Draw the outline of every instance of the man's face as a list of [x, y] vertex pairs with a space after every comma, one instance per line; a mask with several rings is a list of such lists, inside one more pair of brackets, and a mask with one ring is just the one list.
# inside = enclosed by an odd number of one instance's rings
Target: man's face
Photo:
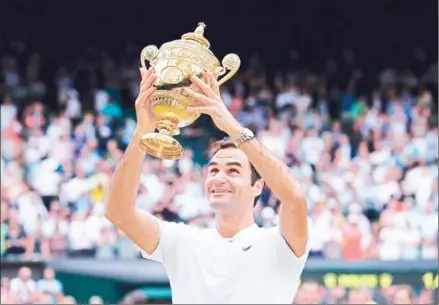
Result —
[[412, 304], [413, 302], [413, 301], [410, 295], [409, 291], [405, 290], [406, 289], [401, 289], [396, 292], [393, 299], [393, 304]]
[[365, 304], [365, 303], [370, 301], [370, 298], [366, 292], [359, 290], [354, 290], [350, 292], [348, 300], [348, 304]]
[[48, 268], [44, 270], [44, 277], [46, 280], [50, 280], [54, 279], [54, 273], [53, 269]]
[[236, 148], [226, 148], [218, 151], [212, 158], [208, 168], [207, 178], [205, 184], [205, 191], [209, 201], [213, 209], [230, 210], [245, 206], [253, 208], [254, 198], [259, 195], [262, 189], [259, 182], [252, 186], [251, 179], [251, 169], [249, 161], [244, 152]]
[[26, 267], [24, 267], [19, 270], [19, 274], [18, 275], [21, 280], [26, 281], [30, 279], [32, 274], [30, 269]]
[[303, 283], [300, 287], [298, 293], [299, 294], [300, 293], [299, 297], [296, 297], [296, 302], [300, 303], [309, 304], [321, 304], [322, 298], [322, 296], [321, 289], [317, 283]]

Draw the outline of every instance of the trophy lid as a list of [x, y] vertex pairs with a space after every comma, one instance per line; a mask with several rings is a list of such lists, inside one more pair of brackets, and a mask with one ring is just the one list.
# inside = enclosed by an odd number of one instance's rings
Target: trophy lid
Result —
[[206, 27], [206, 24], [202, 22], [199, 22], [197, 27], [194, 32], [187, 33], [183, 35], [182, 34], [182, 39], [186, 40], [190, 40], [195, 41], [204, 46], [207, 48], [211, 47], [210, 46], [210, 42], [203, 36], [205, 27]]

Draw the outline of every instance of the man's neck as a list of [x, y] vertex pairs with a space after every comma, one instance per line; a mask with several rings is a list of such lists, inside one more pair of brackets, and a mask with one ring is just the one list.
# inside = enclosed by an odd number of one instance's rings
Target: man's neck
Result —
[[239, 232], [244, 229], [254, 224], [255, 223], [252, 211], [251, 213], [246, 214], [242, 215], [243, 214], [223, 214], [223, 213], [216, 215], [216, 228], [220, 235], [226, 238], [230, 238], [234, 236]]

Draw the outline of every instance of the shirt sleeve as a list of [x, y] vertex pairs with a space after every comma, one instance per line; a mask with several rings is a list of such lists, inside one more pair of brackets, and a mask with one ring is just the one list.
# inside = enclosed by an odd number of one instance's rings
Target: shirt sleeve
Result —
[[143, 250], [141, 250], [142, 255], [144, 258], [153, 260], [163, 264], [165, 267], [169, 267], [177, 262], [179, 256], [190, 250], [191, 241], [196, 231], [196, 228], [180, 223], [167, 222], [162, 220], [158, 220], [160, 235], [159, 243], [156, 249], [150, 254]]
[[282, 235], [279, 227], [274, 227], [269, 229], [268, 235], [269, 235], [270, 242], [274, 248], [277, 265], [282, 269], [287, 271], [288, 270], [300, 268], [303, 269], [305, 264], [308, 257], [310, 247], [309, 246], [309, 239], [308, 239], [305, 252], [302, 256], [298, 257], [296, 255], [291, 249], [286, 241]]

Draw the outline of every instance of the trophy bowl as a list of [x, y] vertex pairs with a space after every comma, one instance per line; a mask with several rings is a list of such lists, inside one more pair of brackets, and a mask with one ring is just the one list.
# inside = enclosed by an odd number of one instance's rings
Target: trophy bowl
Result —
[[194, 90], [199, 91], [190, 81], [190, 77], [194, 74], [201, 77], [202, 71], [210, 71], [217, 78], [223, 76], [219, 81], [219, 85], [223, 84], [237, 72], [241, 64], [239, 56], [232, 53], [225, 56], [222, 61], [222, 65], [209, 48], [211, 44], [204, 36], [205, 23], [200, 23], [194, 32], [184, 34], [181, 39], [164, 43], [159, 49], [154, 45], [146, 46], [142, 51], [140, 57], [142, 67], [146, 69], [146, 60], [154, 68], [158, 77], [154, 85], [157, 89], [151, 97], [152, 101], [152, 110], [157, 119], [156, 132], [141, 135], [140, 146], [143, 151], [159, 159], [176, 160], [183, 155], [183, 147], [173, 136], [178, 135], [181, 128], [188, 126], [198, 119], [200, 113], [191, 113], [186, 111], [187, 106], [195, 105], [195, 101], [184, 92], [184, 88], [188, 87]]

